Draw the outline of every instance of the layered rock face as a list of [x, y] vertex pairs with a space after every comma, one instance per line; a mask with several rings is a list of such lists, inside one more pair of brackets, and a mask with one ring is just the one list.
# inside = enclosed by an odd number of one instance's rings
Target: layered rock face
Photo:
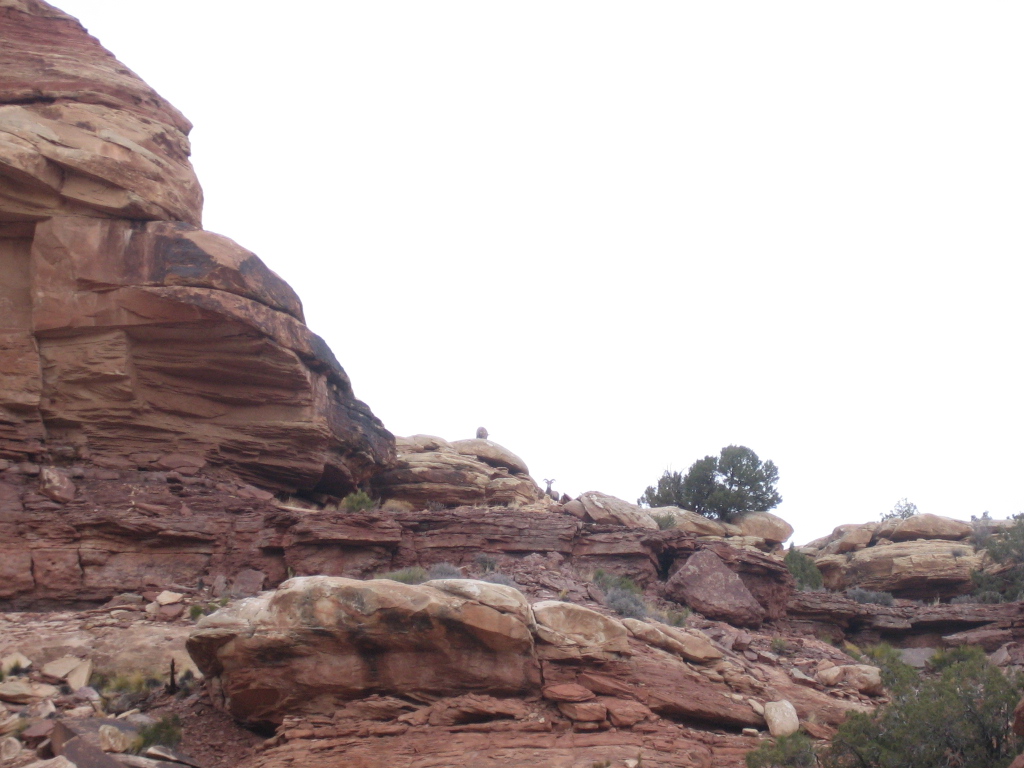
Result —
[[880, 523], [838, 526], [832, 534], [805, 545], [801, 550], [814, 557], [829, 589], [840, 590], [855, 587], [887, 592], [900, 597], [915, 599], [948, 598], [969, 592], [973, 587], [971, 573], [985, 566], [985, 560], [969, 539], [974, 530], [969, 523], [930, 514], [920, 514], [904, 519], [893, 519]]
[[244, 601], [201, 620], [188, 641], [189, 652], [206, 676], [217, 704], [247, 722], [284, 723], [272, 747], [254, 764], [269, 766], [336, 764], [410, 766], [425, 753], [440, 764], [473, 765], [588, 764], [597, 760], [596, 747], [622, 756], [627, 748], [660, 765], [741, 765], [742, 753], [757, 743], [749, 737], [714, 735], [699, 727], [763, 728], [772, 702], [786, 702], [794, 717], [825, 734], [851, 710], [865, 710], [877, 693], [877, 678], [825, 642], [804, 642], [802, 666], [842, 670], [810, 688], [799, 680], [803, 672], [786, 673], [766, 663], [768, 639], [742, 635], [724, 624], [701, 629], [672, 627], [657, 621], [619, 620], [584, 606], [549, 599], [530, 604], [516, 589], [473, 580], [439, 580], [411, 587], [393, 582], [311, 577], [290, 579], [274, 592]]
[[0, 288], [0, 460], [93, 461], [118, 468], [220, 465], [261, 486], [284, 491], [344, 495], [394, 460], [393, 438], [353, 392], [348, 377], [323, 341], [304, 325], [301, 304], [292, 290], [254, 255], [228, 239], [199, 229], [202, 194], [189, 162], [188, 121], [100, 46], [75, 20], [37, 0], [0, 0], [0, 271], [6, 276]]

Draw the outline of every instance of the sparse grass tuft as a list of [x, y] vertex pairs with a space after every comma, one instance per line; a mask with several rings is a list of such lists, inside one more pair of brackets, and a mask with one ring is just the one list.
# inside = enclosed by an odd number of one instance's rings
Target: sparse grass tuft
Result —
[[617, 589], [637, 595], [641, 594], [642, 590], [633, 579], [626, 576], [621, 576], [607, 572], [602, 569], [597, 569], [594, 574], [591, 580], [596, 585], [603, 591], [607, 593], [613, 589]]
[[138, 738], [133, 746], [133, 751], [137, 754], [143, 753], [148, 747], [156, 745], [175, 747], [181, 741], [181, 723], [178, 715], [166, 715], [154, 724], [140, 728]]
[[452, 564], [447, 562], [442, 562], [432, 565], [429, 569], [427, 574], [430, 579], [462, 579], [464, 577], [460, 569]]
[[846, 596], [856, 602], [863, 604], [867, 604], [892, 605], [894, 599], [891, 593], [868, 590], [859, 587], [855, 587], [846, 590]]
[[428, 580], [428, 575], [426, 570], [418, 566], [414, 566], [383, 574], [374, 578], [391, 580], [402, 583], [412, 585], [421, 583]]

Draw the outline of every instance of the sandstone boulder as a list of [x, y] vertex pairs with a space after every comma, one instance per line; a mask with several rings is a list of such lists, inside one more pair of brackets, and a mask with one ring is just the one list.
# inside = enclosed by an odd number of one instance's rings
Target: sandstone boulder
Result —
[[821, 554], [841, 554], [862, 549], [870, 544], [879, 525], [877, 522], [858, 525], [842, 525], [837, 527], [821, 548]]
[[637, 506], [612, 496], [594, 491], [589, 491], [582, 494], [578, 500], [583, 507], [588, 520], [597, 524], [623, 526], [633, 528], [644, 528], [657, 531], [658, 526], [648, 513]]
[[905, 519], [895, 518], [885, 521], [879, 525], [875, 532], [875, 537], [888, 539], [895, 542], [919, 540], [941, 540], [960, 541], [971, 535], [973, 529], [969, 523], [928, 513], [923, 513]]
[[331, 712], [340, 703], [373, 693], [430, 696], [475, 693], [498, 695], [521, 695], [540, 690], [539, 668], [533, 651], [533, 639], [527, 623], [513, 614], [427, 586], [410, 586], [387, 580], [359, 581], [335, 577], [314, 576], [290, 579], [273, 592], [242, 601], [201, 619], [187, 642], [189, 653], [218, 692], [217, 704], [244, 722], [279, 722], [286, 712]]
[[765, 610], [754, 598], [738, 576], [725, 565], [719, 556], [709, 550], [702, 550], [691, 556], [666, 584], [665, 594], [668, 599], [689, 606], [708, 617], [725, 621], [740, 626], [758, 626], [765, 617]]
[[842, 590], [852, 587], [860, 587], [870, 590], [889, 592], [897, 596], [914, 599], [931, 598], [936, 596], [949, 597], [968, 592], [973, 588], [971, 573], [982, 566], [981, 558], [966, 544], [940, 540], [913, 540], [862, 549], [843, 555], [823, 555], [814, 560], [822, 573], [826, 587], [831, 590]]
[[705, 663], [722, 658], [723, 653], [714, 646], [709, 639], [697, 630], [684, 630], [662, 624], [650, 623], [626, 617], [622, 622], [633, 636], [646, 642], [651, 645], [676, 654], [689, 661], [697, 663]]
[[373, 480], [374, 492], [387, 499], [405, 502], [420, 508], [432, 503], [450, 506], [468, 505], [517, 506], [532, 504], [547, 498], [527, 472], [525, 463], [505, 448], [488, 440], [466, 440], [453, 443], [429, 435], [417, 435], [398, 439], [398, 460], [391, 469], [377, 474]]
[[524, 461], [509, 450], [498, 444], [486, 439], [468, 439], [451, 442], [451, 446], [457, 453], [474, 457], [486, 464], [495, 467], [502, 467], [516, 474], [528, 475], [529, 471]]
[[796, 709], [790, 701], [786, 700], [767, 702], [764, 706], [764, 716], [773, 737], [789, 736], [799, 730], [800, 722]]
[[675, 528], [701, 536], [709, 536], [724, 537], [727, 533], [723, 525], [711, 519], [692, 511], [670, 506], [665, 507], [652, 508], [645, 511], [652, 517], [663, 515], [670, 515], [674, 520]]
[[835, 666], [819, 670], [816, 675], [817, 680], [824, 685], [833, 686], [844, 684], [848, 685], [859, 692], [874, 696], [884, 694], [884, 689], [879, 668], [869, 665], [856, 664]]
[[739, 517], [734, 523], [741, 531], [743, 536], [759, 537], [771, 545], [778, 545], [789, 539], [793, 533], [793, 527], [783, 519], [769, 512], [750, 512]]
[[628, 631], [622, 623], [586, 607], [571, 603], [549, 600], [533, 604], [533, 611], [537, 624], [537, 636], [549, 646], [538, 649], [542, 657], [552, 659], [612, 659], [629, 652]]

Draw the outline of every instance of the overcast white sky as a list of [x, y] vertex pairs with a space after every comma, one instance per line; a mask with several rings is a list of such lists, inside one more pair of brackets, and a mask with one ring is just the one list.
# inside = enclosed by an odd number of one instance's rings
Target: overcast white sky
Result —
[[997, 518], [1024, 511], [1021, 356], [1024, 135], [1022, 4], [1003, 2], [648, 2], [334, 1], [272, 6], [233, 0], [55, 0], [193, 121], [194, 162], [206, 194], [205, 225], [253, 250], [299, 292], [311, 327], [329, 342], [363, 398], [393, 433], [469, 438], [480, 424], [562, 492], [600, 490], [633, 501], [668, 468], [679, 470], [728, 444], [745, 444], [780, 467], [781, 515], [793, 524], [800, 544], [845, 523], [873, 520], [906, 496], [924, 511], [967, 519], [988, 509]]

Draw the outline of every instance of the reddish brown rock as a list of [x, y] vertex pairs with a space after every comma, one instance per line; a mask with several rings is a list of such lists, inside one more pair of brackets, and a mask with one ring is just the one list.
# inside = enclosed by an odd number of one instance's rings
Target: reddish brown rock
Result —
[[189, 161], [190, 148], [187, 135], [192, 126], [182, 115], [106, 51], [75, 19], [38, 0], [1, 0], [0, 5], [0, 73], [0, 195], [7, 217], [32, 220], [61, 215], [113, 216], [128, 219], [178, 220], [199, 224], [203, 196]]
[[[224, 237], [198, 229], [201, 195], [188, 160], [187, 121], [91, 38], [75, 20], [37, 0], [0, 0], [0, 268], [6, 277], [0, 292], [0, 458], [30, 458], [45, 450], [66, 459], [87, 459], [124, 469], [141, 464], [170, 468], [155, 455], [187, 456], [189, 463], [173, 469], [190, 476], [206, 463], [226, 467], [257, 484], [278, 490], [345, 495], [395, 460], [393, 438], [354, 395], [347, 376], [324, 343], [304, 325], [300, 303], [290, 288], [254, 255]], [[71, 499], [44, 475], [43, 493], [63, 503]]]
[[469, 694], [463, 696], [446, 699], [435, 703], [431, 708], [428, 721], [431, 726], [448, 726], [504, 719], [525, 719], [529, 713], [527, 707], [520, 701], [513, 699], [500, 699], [485, 695]]
[[590, 701], [586, 702], [558, 702], [558, 708], [561, 713], [571, 720], [583, 722], [601, 722], [605, 720], [607, 715], [607, 710], [604, 704], [598, 701]]
[[595, 698], [595, 694], [588, 689], [580, 685], [573, 683], [562, 683], [553, 685], [545, 686], [543, 690], [543, 695], [546, 699], [557, 702], [582, 702], [591, 700]]
[[[215, 701], [238, 719], [250, 722], [279, 722], [286, 713], [334, 711], [338, 704], [374, 693], [433, 696], [472, 692], [493, 695], [522, 695], [540, 689], [539, 669], [529, 628], [519, 619], [478, 602], [459, 598], [426, 586], [410, 586], [387, 580], [365, 582], [319, 576], [288, 580], [275, 592], [251, 599], [203, 618], [188, 641], [189, 653], [220, 694]], [[513, 589], [489, 584], [491, 589]]]
[[764, 618], [765, 611], [749, 592], [738, 576], [729, 569], [715, 553], [709, 550], [704, 550], [691, 556], [666, 585], [665, 593], [668, 598], [694, 609], [709, 617], [724, 620], [739, 626], [758, 626]]

